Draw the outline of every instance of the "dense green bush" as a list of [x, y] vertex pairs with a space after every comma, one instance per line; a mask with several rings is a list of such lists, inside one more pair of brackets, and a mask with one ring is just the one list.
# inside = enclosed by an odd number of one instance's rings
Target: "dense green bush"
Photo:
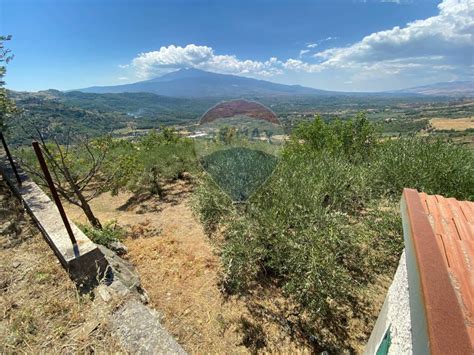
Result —
[[193, 207], [197, 214], [203, 226], [206, 233], [210, 234], [216, 230], [220, 222], [234, 211], [231, 199], [228, 195], [224, 193], [208, 175], [202, 175], [200, 182], [194, 193]]
[[460, 199], [474, 200], [474, 153], [462, 147], [449, 142], [427, 137], [418, 137], [412, 136], [387, 141], [379, 147], [371, 168], [373, 188], [380, 193], [388, 193], [398, 195], [404, 187], [414, 188], [430, 194], [439, 194]]
[[274, 170], [277, 163], [277, 158], [270, 154], [264, 152], [243, 147], [237, 147], [217, 151], [205, 156], [201, 160], [202, 166], [221, 189], [225, 192], [235, 201], [245, 201], [265, 182]]
[[222, 236], [221, 255], [223, 264], [222, 285], [227, 292], [246, 292], [263, 278], [273, 278], [289, 296], [299, 304], [301, 312], [310, 316], [315, 322], [336, 337], [318, 337], [320, 345], [329, 349], [348, 348], [348, 322], [351, 317], [365, 317], [361, 300], [367, 287], [381, 274], [392, 276], [404, 246], [398, 205], [403, 187], [413, 187], [423, 191], [472, 200], [474, 168], [472, 152], [445, 142], [423, 138], [411, 137], [395, 140], [383, 141], [373, 126], [361, 115], [353, 121], [326, 123], [319, 119], [299, 125], [281, 154], [281, 160], [272, 176], [245, 205], [234, 206], [210, 179], [204, 179], [196, 195], [196, 208], [209, 233], [218, 229]]
[[376, 147], [378, 142], [379, 134], [374, 125], [367, 120], [364, 114], [358, 114], [356, 119], [343, 121], [337, 119], [326, 124], [320, 116], [316, 116], [314, 120], [310, 121], [304, 121], [293, 130], [292, 135], [292, 143], [300, 146], [307, 147], [313, 150], [328, 152], [335, 154], [342, 155], [351, 161], [358, 161], [367, 159]]

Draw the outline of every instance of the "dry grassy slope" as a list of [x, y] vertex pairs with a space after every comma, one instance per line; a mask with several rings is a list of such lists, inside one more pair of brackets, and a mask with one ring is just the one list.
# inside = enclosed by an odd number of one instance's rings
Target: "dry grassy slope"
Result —
[[[158, 198], [141, 199], [134, 198], [132, 194], [124, 193], [115, 196], [105, 193], [92, 202], [92, 207], [102, 221], [115, 219], [121, 224], [130, 226], [131, 234], [124, 242], [130, 251], [126, 256], [137, 268], [143, 285], [150, 297], [151, 305], [163, 315], [163, 325], [189, 353], [248, 353], [256, 350], [281, 353], [310, 353], [313, 349], [296, 325], [303, 317], [296, 311], [294, 305], [282, 296], [280, 289], [272, 285], [259, 286], [243, 297], [230, 296], [225, 298], [218, 286], [220, 263], [217, 251], [204, 233], [201, 225], [191, 211], [190, 204], [191, 185], [183, 181], [167, 187], [168, 193], [166, 200], [161, 202]], [[354, 319], [350, 324], [353, 337], [349, 342], [356, 349], [362, 350], [378, 311], [382, 304], [389, 280], [380, 283], [369, 290], [372, 294], [379, 294], [376, 304], [367, 304], [367, 316], [371, 321]], [[86, 222], [81, 212], [73, 206], [68, 206], [68, 213], [75, 220]]]
[[36, 227], [25, 213], [0, 176], [0, 349], [0, 353], [53, 353], [76, 352], [84, 353], [94, 351], [106, 352], [122, 350], [112, 337], [108, 328], [108, 315], [111, 309], [97, 300], [93, 302], [89, 296], [80, 296], [77, 292], [74, 284], [60, 264]]
[[[289, 335], [287, 327], [281, 320], [291, 306], [278, 292], [276, 288], [270, 287], [256, 296], [250, 294], [248, 298], [224, 297], [218, 286], [219, 258], [190, 208], [189, 199], [192, 188], [190, 183], [181, 181], [168, 187], [166, 201], [161, 201], [157, 198], [138, 199], [129, 193], [122, 193], [115, 197], [106, 192], [92, 202], [92, 208], [102, 221], [114, 219], [122, 225], [128, 225], [131, 234], [124, 242], [130, 251], [125, 257], [135, 265], [143, 285], [150, 297], [150, 304], [163, 315], [163, 323], [166, 328], [187, 351], [193, 353], [246, 353], [259, 348], [272, 352], [310, 352], [310, 348], [301, 337]], [[86, 221], [80, 211], [73, 206], [67, 205], [68, 214], [74, 220], [82, 223]]]

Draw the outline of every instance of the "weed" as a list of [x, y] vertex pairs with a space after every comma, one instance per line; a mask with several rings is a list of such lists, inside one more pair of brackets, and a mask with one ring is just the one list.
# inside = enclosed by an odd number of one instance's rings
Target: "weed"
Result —
[[102, 229], [97, 229], [92, 227], [88, 225], [81, 225], [79, 226], [83, 231], [94, 243], [103, 245], [109, 247], [111, 243], [122, 240], [125, 233], [122, 227], [119, 226], [116, 221], [110, 221], [105, 223]]

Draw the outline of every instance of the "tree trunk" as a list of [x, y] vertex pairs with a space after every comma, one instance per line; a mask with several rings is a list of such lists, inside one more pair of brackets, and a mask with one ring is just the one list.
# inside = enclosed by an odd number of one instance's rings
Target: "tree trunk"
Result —
[[98, 229], [102, 229], [102, 226], [98, 218], [96, 218], [88, 202], [82, 193], [74, 179], [72, 177], [67, 166], [63, 162], [63, 166], [66, 179], [80, 202], [81, 208], [89, 221], [94, 228]]
[[159, 174], [154, 166], [152, 169], [151, 193], [154, 194], [158, 194], [161, 200], [164, 196], [164, 191], [160, 183], [159, 178]]
[[78, 196], [81, 202], [81, 207], [84, 213], [91, 224], [94, 228], [98, 229], [102, 229], [102, 226], [99, 220], [95, 217], [89, 204], [84, 198], [82, 195]]

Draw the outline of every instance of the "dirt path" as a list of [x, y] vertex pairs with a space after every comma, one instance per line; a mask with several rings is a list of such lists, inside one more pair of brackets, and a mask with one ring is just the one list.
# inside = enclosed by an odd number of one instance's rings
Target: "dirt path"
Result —
[[[309, 352], [309, 348], [305, 343], [288, 334], [288, 324], [281, 324], [281, 313], [288, 309], [288, 303], [269, 287], [257, 296], [251, 295], [245, 298], [229, 297], [225, 299], [218, 286], [219, 258], [190, 208], [190, 185], [181, 182], [171, 188], [172, 192], [164, 203], [154, 198], [140, 202], [130, 203], [131, 194], [120, 194], [114, 197], [107, 193], [102, 195], [92, 202], [92, 208], [102, 222], [115, 219], [122, 225], [129, 225], [133, 235], [124, 241], [129, 250], [126, 256], [136, 267], [140, 275], [143, 285], [150, 297], [151, 305], [163, 315], [163, 324], [187, 351], [193, 353], [247, 353], [258, 349], [271, 352]], [[78, 209], [68, 206], [68, 214], [74, 221], [85, 222], [84, 218]]]

